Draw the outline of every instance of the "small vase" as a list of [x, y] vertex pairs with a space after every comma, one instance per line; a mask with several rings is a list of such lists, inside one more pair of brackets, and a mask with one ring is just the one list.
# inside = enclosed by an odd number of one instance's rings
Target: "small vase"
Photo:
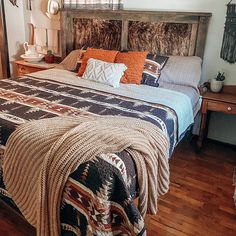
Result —
[[46, 54], [44, 58], [46, 63], [50, 64], [53, 63], [54, 63], [54, 55], [52, 54], [48, 55]]
[[210, 87], [211, 91], [217, 93], [221, 91], [223, 86], [223, 81], [217, 81], [216, 79], [212, 79], [210, 83]]

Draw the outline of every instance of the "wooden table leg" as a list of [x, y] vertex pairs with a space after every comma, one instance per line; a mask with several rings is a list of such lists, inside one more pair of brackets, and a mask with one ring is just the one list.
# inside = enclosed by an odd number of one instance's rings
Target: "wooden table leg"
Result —
[[198, 150], [196, 151], [200, 151], [201, 150], [204, 138], [206, 132], [205, 131], [207, 120], [207, 112], [205, 113], [203, 113], [201, 118], [201, 122], [199, 136], [197, 142], [197, 148]]
[[197, 142], [197, 150], [196, 148], [197, 153], [201, 153], [199, 152], [201, 151], [204, 139], [208, 132], [209, 117], [208, 114], [209, 113], [208, 108], [208, 104], [207, 100], [205, 100], [203, 99], [201, 110], [202, 115], [201, 119], [201, 123], [200, 127], [199, 136]]

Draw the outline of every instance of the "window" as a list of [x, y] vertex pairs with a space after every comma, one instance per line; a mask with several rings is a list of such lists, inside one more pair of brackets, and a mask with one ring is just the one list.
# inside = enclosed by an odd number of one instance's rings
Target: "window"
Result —
[[89, 9], [110, 9], [114, 10], [119, 9], [123, 9], [123, 0], [64, 0], [63, 3], [63, 8], [70, 8]]

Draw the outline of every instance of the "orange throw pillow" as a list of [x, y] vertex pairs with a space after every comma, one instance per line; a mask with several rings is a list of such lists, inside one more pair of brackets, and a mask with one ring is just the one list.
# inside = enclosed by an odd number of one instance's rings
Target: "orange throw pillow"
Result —
[[88, 48], [86, 51], [82, 60], [82, 63], [80, 67], [78, 72], [78, 76], [82, 77], [86, 68], [88, 59], [92, 58], [95, 59], [113, 63], [115, 60], [116, 56], [118, 52], [119, 51], [106, 50], [100, 49]]
[[145, 60], [148, 53], [149, 52], [127, 52], [123, 53], [118, 53], [115, 60], [115, 63], [122, 63], [126, 65], [127, 69], [124, 74], [121, 80], [122, 83], [131, 84], [140, 84], [142, 79], [142, 72], [143, 74]]

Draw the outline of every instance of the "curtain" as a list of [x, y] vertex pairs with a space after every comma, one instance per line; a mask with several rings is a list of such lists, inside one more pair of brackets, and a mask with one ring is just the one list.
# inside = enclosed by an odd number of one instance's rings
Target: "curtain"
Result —
[[70, 8], [89, 9], [110, 9], [114, 10], [119, 9], [123, 9], [123, 0], [64, 0], [63, 3], [63, 8]]

